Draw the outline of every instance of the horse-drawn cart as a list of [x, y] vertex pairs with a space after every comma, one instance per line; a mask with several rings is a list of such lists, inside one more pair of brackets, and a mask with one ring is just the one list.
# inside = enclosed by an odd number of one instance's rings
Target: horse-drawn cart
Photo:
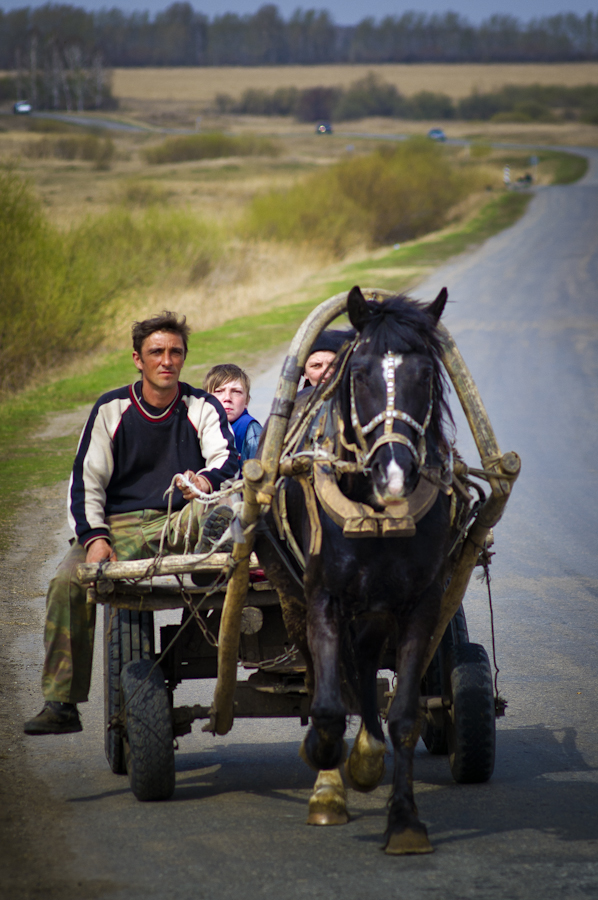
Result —
[[[174, 748], [177, 737], [190, 732], [193, 720], [205, 720], [203, 731], [224, 736], [241, 717], [296, 717], [307, 725], [313, 685], [306, 676], [306, 659], [288, 631], [283, 590], [276, 591], [261, 554], [260, 543], [268, 545], [268, 558], [278, 555], [290, 586], [291, 602], [301, 605], [302, 578], [296, 552], [283, 560], [286, 530], [280, 524], [274, 540], [264, 525], [282, 478], [297, 479], [304, 491], [308, 519], [312, 524], [309, 552], [318, 555], [317, 510], [323, 508], [343, 526], [343, 535], [380, 540], [415, 533], [414, 509], [399, 500], [380, 512], [364, 503], [356, 503], [342, 515], [333, 507], [350, 502], [338, 491], [339, 474], [333, 477], [325, 466], [331, 455], [288, 450], [289, 424], [301, 372], [316, 336], [347, 309], [347, 292], [322, 303], [303, 323], [292, 343], [280, 375], [260, 458], [247, 461], [243, 470], [242, 505], [238, 503], [232, 533], [235, 542], [232, 553], [191, 554], [79, 567], [79, 578], [89, 586], [88, 602], [104, 604], [106, 755], [114, 773], [128, 773], [132, 791], [139, 800], [168, 799], [175, 788]], [[469, 643], [462, 602], [474, 567], [487, 559], [491, 530], [501, 517], [521, 464], [515, 453], [501, 453], [474, 383], [449, 332], [439, 323], [443, 363], [465, 412], [481, 458], [481, 469], [472, 469], [451, 458], [450, 479], [427, 473], [426, 478], [451, 499], [451, 523], [458, 503], [461, 511], [437, 624], [425, 652], [419, 702], [421, 735], [431, 753], [448, 753], [452, 774], [458, 782], [487, 781], [494, 767], [494, 718], [499, 712], [488, 657], [480, 645]], [[185, 679], [217, 679], [212, 705], [173, 706], [174, 689]], [[154, 632], [154, 612], [181, 608], [181, 623], [162, 626], [158, 652]], [[386, 678], [377, 678], [377, 709], [384, 715], [394, 695]], [[397, 670], [394, 637], [389, 635], [379, 662], [379, 670]], [[381, 413], [378, 422], [401, 420], [414, 423], [408, 414], [395, 410], [393, 394], [390, 412]], [[364, 291], [370, 301], [381, 301], [390, 296], [385, 291]], [[237, 682], [238, 665], [251, 672], [246, 680]], [[425, 442], [425, 428], [414, 424], [421, 442]], [[345, 462], [343, 471], [357, 471], [355, 463]], [[478, 484], [481, 479], [490, 486], [488, 496]], [[402, 440], [394, 434], [377, 443]], [[423, 848], [388, 852], [426, 852]], [[314, 397], [326, 399], [325, 387]], [[259, 559], [253, 552], [257, 537]], [[313, 415], [314, 401], [306, 410]]]

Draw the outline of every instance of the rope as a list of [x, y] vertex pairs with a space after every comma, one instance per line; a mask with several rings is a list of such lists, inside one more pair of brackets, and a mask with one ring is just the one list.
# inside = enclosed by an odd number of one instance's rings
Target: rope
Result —
[[484, 571], [478, 576], [479, 579], [486, 582], [488, 594], [489, 609], [491, 630], [492, 647], [493, 663], [495, 671], [494, 678], [494, 695], [495, 711], [497, 716], [504, 716], [507, 705], [507, 701], [499, 695], [498, 684], [498, 677], [500, 670], [497, 663], [495, 634], [494, 615], [490, 583], [491, 579], [489, 567], [491, 562], [492, 553], [485, 548], [481, 555], [481, 563]]

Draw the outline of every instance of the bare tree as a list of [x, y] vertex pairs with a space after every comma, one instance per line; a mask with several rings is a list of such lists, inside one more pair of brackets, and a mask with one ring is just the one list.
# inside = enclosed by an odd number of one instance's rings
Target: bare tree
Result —
[[62, 79], [62, 71], [63, 67], [58, 48], [54, 42], [52, 45], [50, 79], [50, 86], [53, 109], [60, 109], [60, 87]]
[[59, 72], [62, 83], [66, 109], [68, 111], [72, 111], [73, 107], [72, 96], [69, 75], [66, 66], [60, 64], [60, 68]]
[[94, 105], [96, 109], [101, 109], [103, 102], [103, 94], [105, 79], [105, 75], [103, 67], [103, 60], [101, 52], [97, 51], [94, 55], [92, 63], [92, 79], [94, 94]]
[[84, 111], [84, 97], [87, 77], [82, 64], [82, 51], [80, 45], [72, 45], [65, 50], [65, 58], [69, 68], [77, 104], [77, 111]]
[[38, 40], [37, 36], [34, 32], [31, 37], [30, 46], [30, 95], [29, 102], [34, 109], [38, 106], [37, 99], [37, 60]]
[[18, 46], [15, 50], [15, 77], [16, 83], [17, 99], [23, 99], [23, 76], [21, 55], [21, 51]]

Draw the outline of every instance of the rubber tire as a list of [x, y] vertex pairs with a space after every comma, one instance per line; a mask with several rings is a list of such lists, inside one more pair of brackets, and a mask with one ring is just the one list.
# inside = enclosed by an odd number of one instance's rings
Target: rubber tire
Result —
[[468, 643], [453, 647], [449, 658], [452, 701], [451, 715], [447, 719], [447, 736], [451, 774], [456, 782], [462, 784], [487, 782], [493, 774], [495, 759], [495, 715], [494, 694], [491, 667], [485, 650], [480, 644]]
[[125, 750], [122, 736], [119, 732], [107, 729], [112, 717], [121, 711], [121, 671], [128, 662], [143, 659], [152, 659], [154, 654], [154, 620], [152, 612], [113, 609], [108, 605], [104, 605], [104, 717], [105, 753], [112, 772], [116, 774], [126, 774]]
[[[453, 647], [468, 642], [468, 633], [464, 610], [461, 605], [446, 630], [442, 640], [422, 680], [421, 694], [425, 696], [450, 696], [450, 674], [447, 670], [447, 659]], [[447, 729], [449, 716], [445, 713], [442, 726], [434, 725], [424, 717], [421, 726], [421, 737], [429, 753], [433, 755], [447, 755], [449, 751], [448, 744]]]
[[152, 670], [153, 663], [149, 660], [141, 660], [130, 662], [122, 669], [121, 686], [126, 721], [125, 753], [130, 787], [135, 797], [141, 802], [167, 800], [173, 795], [175, 787], [174, 737], [171, 708], [167, 689], [162, 671], [158, 665]]

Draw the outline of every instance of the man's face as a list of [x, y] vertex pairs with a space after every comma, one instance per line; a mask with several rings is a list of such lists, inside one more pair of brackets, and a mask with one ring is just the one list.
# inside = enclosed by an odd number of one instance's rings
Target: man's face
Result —
[[144, 383], [158, 391], [165, 391], [171, 389], [177, 385], [185, 357], [184, 343], [180, 335], [171, 332], [157, 331], [148, 336], [143, 342], [140, 354], [133, 350], [133, 360], [136, 367], [142, 374]]
[[[304, 369], [305, 376], [312, 386], [316, 386], [319, 382], [330, 363], [334, 359], [336, 354], [331, 351], [324, 350], [314, 352], [309, 356]], [[331, 367], [326, 373], [323, 380], [326, 381], [334, 373]]]
[[224, 408], [229, 422], [233, 423], [241, 416], [247, 405], [248, 397], [245, 388], [240, 380], [234, 380], [226, 383], [217, 388], [213, 391], [213, 395], [218, 399]]

